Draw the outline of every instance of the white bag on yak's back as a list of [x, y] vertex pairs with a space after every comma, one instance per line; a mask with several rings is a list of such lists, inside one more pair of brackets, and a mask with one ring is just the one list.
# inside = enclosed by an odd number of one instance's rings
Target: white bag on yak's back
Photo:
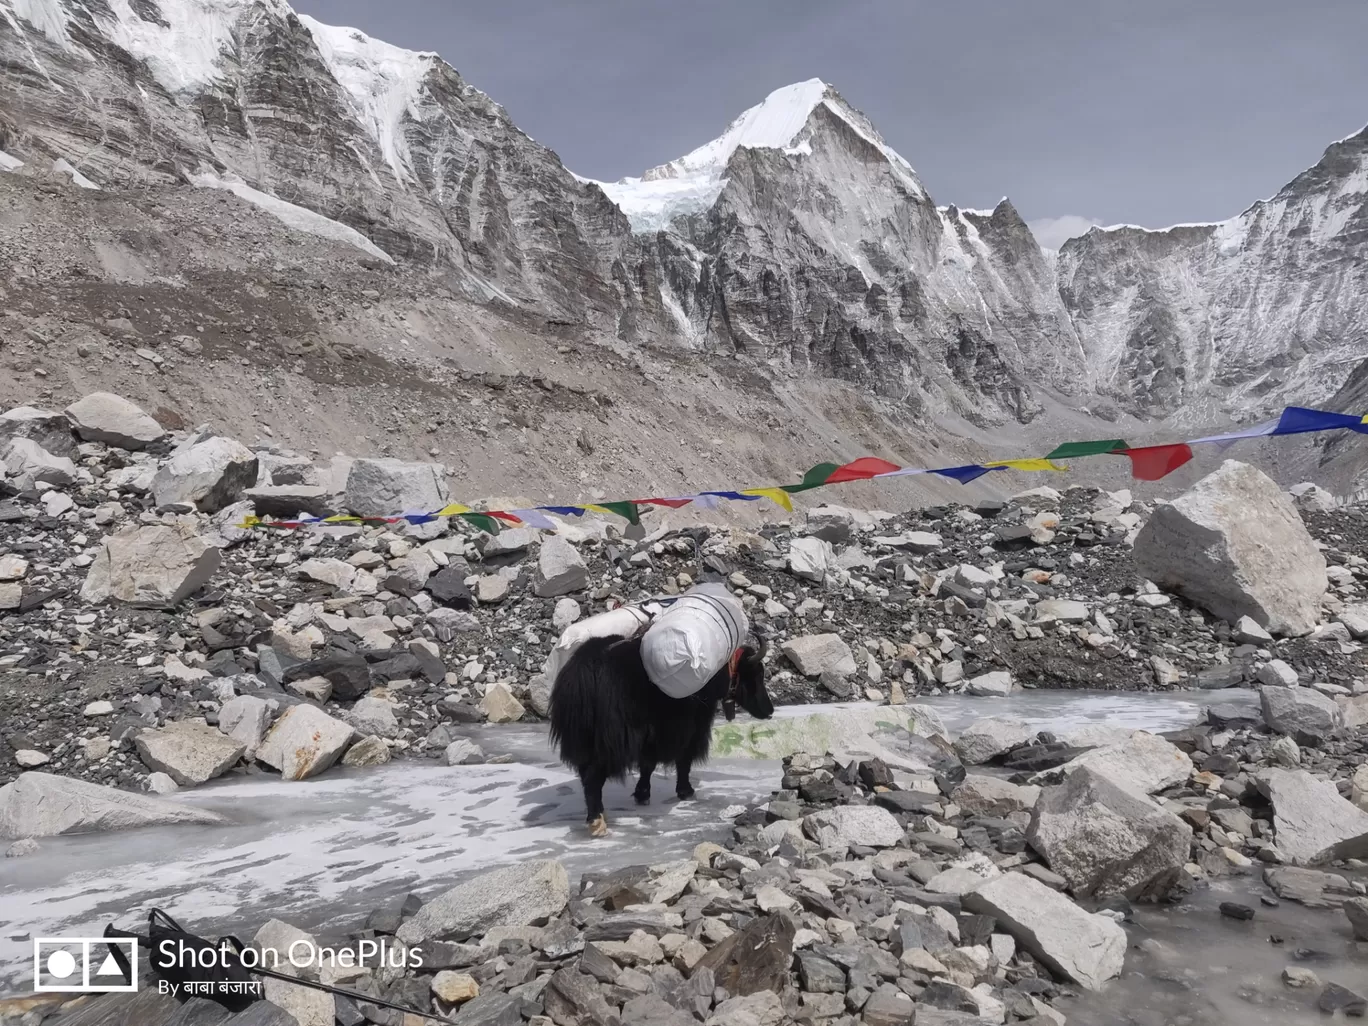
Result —
[[693, 587], [654, 620], [642, 638], [641, 655], [649, 679], [666, 694], [674, 698], [685, 698], [698, 692], [710, 679], [727, 665], [734, 651], [743, 644], [748, 628], [747, 619], [742, 605], [723, 584], [708, 583]]
[[548, 658], [543, 671], [547, 679], [553, 685], [560, 670], [569, 660], [574, 651], [591, 638], [614, 637], [630, 637], [651, 619], [646, 611], [634, 606], [623, 606], [593, 616], [572, 624], [562, 633]]

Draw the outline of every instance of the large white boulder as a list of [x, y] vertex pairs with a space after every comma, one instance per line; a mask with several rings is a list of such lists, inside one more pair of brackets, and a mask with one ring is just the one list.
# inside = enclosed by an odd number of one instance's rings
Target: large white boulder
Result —
[[976, 721], [964, 730], [954, 744], [956, 752], [964, 763], [971, 765], [981, 765], [1004, 753], [1029, 742], [1039, 731], [1020, 721], [990, 717]]
[[383, 459], [357, 459], [351, 465], [346, 480], [343, 504], [351, 513], [361, 516], [382, 516], [411, 511], [435, 512], [446, 505], [448, 492], [445, 479], [445, 468], [439, 464]]
[[133, 739], [141, 760], [152, 770], [164, 772], [182, 787], [196, 786], [222, 775], [235, 765], [245, 752], [245, 745], [227, 736], [216, 728], [191, 721], [169, 722], [165, 727], [139, 731]]
[[92, 393], [65, 409], [65, 414], [77, 436], [85, 441], [100, 442], [130, 450], [140, 450], [164, 438], [167, 433], [155, 420], [135, 404], [119, 396], [108, 393]]
[[217, 813], [77, 779], [36, 772], [25, 772], [0, 789], [0, 838], [15, 839], [174, 824], [219, 824], [225, 821]]
[[130, 604], [156, 606], [175, 605], [207, 584], [221, 565], [221, 552], [198, 536], [192, 526], [179, 521], [175, 526], [160, 525], [132, 526], [105, 538], [92, 563], [81, 590], [82, 600], [95, 603], [113, 600]]
[[[1055, 769], [1040, 772], [1031, 778], [1031, 784], [1046, 785], [1062, 775], [1067, 776], [1082, 768], [1094, 770], [1121, 786], [1141, 794], [1148, 795], [1186, 782], [1193, 775], [1193, 763], [1186, 753], [1162, 737], [1143, 731], [1136, 731], [1126, 740], [1097, 747]], [[1068, 739], [1070, 743], [1086, 743]]]
[[1270, 799], [1274, 813], [1275, 844], [1287, 861], [1299, 865], [1314, 865], [1342, 859], [1368, 857], [1368, 813], [1340, 795], [1335, 783], [1318, 779], [1305, 770], [1265, 769], [1256, 775], [1256, 785]]
[[54, 455], [29, 438], [15, 438], [4, 444], [0, 454], [3, 459], [3, 468], [13, 480], [13, 485], [22, 493], [37, 492], [41, 484], [51, 487], [68, 487], [76, 481], [78, 471], [70, 458]]
[[819, 811], [804, 817], [804, 831], [823, 848], [839, 848], [852, 846], [875, 847], [894, 847], [903, 839], [905, 832], [891, 812], [877, 806], [839, 806]]
[[795, 576], [817, 582], [822, 582], [828, 573], [836, 564], [835, 554], [830, 543], [819, 537], [811, 536], [792, 539], [790, 544], [789, 555], [790, 569]]
[[558, 535], [551, 535], [544, 539], [540, 547], [538, 570], [535, 582], [535, 594], [540, 597], [557, 597], [584, 590], [589, 585], [589, 571], [586, 563], [572, 544]]
[[1232, 624], [1245, 615], [1275, 634], [1298, 636], [1309, 633], [1319, 620], [1321, 599], [1327, 588], [1326, 563], [1287, 494], [1258, 469], [1229, 459], [1176, 500], [1159, 505], [1137, 536], [1132, 553], [1137, 571], [1160, 586], [1177, 593]]
[[400, 927], [397, 937], [411, 947], [436, 938], [462, 940], [499, 926], [520, 927], [559, 915], [569, 901], [569, 880], [564, 866], [556, 860], [529, 860], [479, 875], [449, 890], [423, 905], [417, 913]]
[[1260, 691], [1262, 713], [1267, 726], [1276, 732], [1290, 737], [1299, 744], [1317, 744], [1333, 731], [1344, 725], [1345, 714], [1335, 700], [1309, 687], [1263, 686]]
[[232, 439], [216, 436], [194, 445], [176, 454], [159, 468], [152, 481], [152, 491], [157, 505], [191, 504], [206, 512], [215, 512], [239, 500], [244, 491], [255, 484], [258, 474], [257, 456], [244, 446]]
[[790, 638], [781, 645], [781, 652], [804, 676], [815, 678], [828, 671], [844, 676], [856, 673], [857, 666], [850, 648], [838, 633], [817, 634]]
[[1111, 919], [1084, 911], [1067, 897], [1020, 873], [1004, 873], [962, 896], [963, 907], [975, 913], [992, 916], [1000, 927], [1053, 971], [1090, 990], [1099, 990], [1106, 981], [1121, 974], [1127, 943], [1125, 931]]
[[1036, 803], [1028, 834], [1030, 845], [1045, 858], [1051, 870], [1066, 878], [1076, 896], [1102, 896], [1122, 894], [1133, 899], [1166, 896], [1179, 880], [1190, 853], [1191, 827], [1144, 796], [1124, 788], [1086, 766], [1071, 774], [1062, 785], [1044, 788]]
[[284, 712], [267, 734], [256, 754], [256, 760], [280, 771], [284, 780], [301, 780], [318, 775], [333, 765], [343, 754], [355, 733], [353, 727], [311, 705], [303, 704], [293, 706]]

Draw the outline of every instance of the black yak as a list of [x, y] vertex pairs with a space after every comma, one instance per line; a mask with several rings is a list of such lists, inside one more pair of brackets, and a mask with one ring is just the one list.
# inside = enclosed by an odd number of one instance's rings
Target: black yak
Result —
[[712, 726], [719, 704], [724, 706], [728, 721], [734, 717], [736, 703], [757, 719], [768, 719], [775, 711], [764, 684], [764, 641], [738, 649], [730, 664], [717, 673], [695, 695], [676, 699], [665, 694], [648, 677], [641, 658], [641, 638], [589, 638], [572, 655], [556, 676], [550, 696], [550, 736], [564, 763], [576, 771], [583, 786], [590, 834], [597, 837], [606, 833], [602, 789], [608, 779], [623, 780], [633, 767], [641, 773], [633, 795], [639, 805], [650, 803], [651, 777], [658, 765], [673, 763], [676, 769], [676, 795], [683, 801], [695, 794], [689, 779], [692, 766], [708, 757]]

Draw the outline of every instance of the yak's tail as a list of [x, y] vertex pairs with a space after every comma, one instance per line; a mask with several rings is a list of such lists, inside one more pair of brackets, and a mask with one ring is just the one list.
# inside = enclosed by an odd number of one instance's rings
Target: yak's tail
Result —
[[554, 680], [549, 703], [550, 737], [564, 763], [582, 775], [595, 770], [608, 778], [621, 779], [638, 761], [637, 741], [629, 719], [636, 693], [645, 679], [638, 639], [608, 638], [590, 638], [574, 652]]

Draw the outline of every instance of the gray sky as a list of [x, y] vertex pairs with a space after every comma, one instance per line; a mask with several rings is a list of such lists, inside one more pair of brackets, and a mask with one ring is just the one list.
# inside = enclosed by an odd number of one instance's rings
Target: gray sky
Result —
[[616, 179], [670, 160], [721, 134], [732, 118], [777, 87], [812, 77], [824, 78], [874, 121], [887, 141], [915, 167], [937, 203], [989, 208], [1006, 194], [1054, 245], [1068, 232], [1048, 231], [1047, 219], [1069, 218], [1063, 226], [1127, 222], [1153, 226], [1230, 217], [1315, 162], [1329, 143], [1368, 123], [1368, 3], [1359, 0], [939, 0], [295, 0], [294, 7], [329, 23], [354, 26], [396, 45], [439, 52], [473, 84], [501, 103], [524, 131], [555, 150], [572, 171], [598, 179]]

